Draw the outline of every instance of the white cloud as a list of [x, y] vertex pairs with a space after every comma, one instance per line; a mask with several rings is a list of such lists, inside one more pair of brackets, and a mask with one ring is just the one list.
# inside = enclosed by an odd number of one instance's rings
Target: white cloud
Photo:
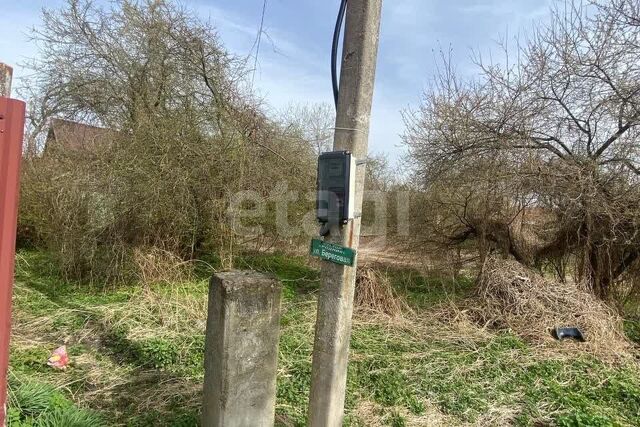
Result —
[[[489, 51], [498, 35], [509, 29], [509, 33], [515, 34], [544, 16], [551, 0], [388, 0], [383, 3], [383, 9], [376, 89], [372, 115], [370, 144], [373, 151], [388, 153], [394, 159], [399, 153], [400, 135], [404, 129], [400, 111], [410, 105], [416, 106], [423, 88], [433, 75], [436, 58], [434, 54], [441, 46], [443, 50], [453, 49], [454, 61], [463, 73], [470, 75], [473, 71], [469, 58], [472, 47], [484, 53]], [[293, 10], [285, 4], [291, 0], [270, 0], [255, 78], [255, 90], [272, 108], [281, 109], [292, 103], [319, 102], [332, 102], [329, 62], [329, 43], [338, 0], [319, 3], [300, 2]], [[254, 53], [262, 0], [188, 0], [188, 5], [203, 19], [209, 19], [218, 30], [225, 45], [233, 54], [247, 58]], [[3, 24], [0, 28], [0, 44], [1, 60], [15, 64], [36, 53], [34, 45], [26, 42], [25, 32], [39, 20], [38, 8], [58, 0], [27, 0], [11, 8], [2, 16]], [[19, 78], [22, 72], [19, 68], [16, 73]]]

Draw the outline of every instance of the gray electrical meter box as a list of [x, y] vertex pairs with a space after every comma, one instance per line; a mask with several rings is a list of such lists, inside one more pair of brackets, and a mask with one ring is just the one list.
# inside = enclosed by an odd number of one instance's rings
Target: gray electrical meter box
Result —
[[317, 185], [318, 190], [316, 203], [317, 213], [317, 219], [322, 223], [336, 224], [345, 223], [354, 218], [354, 201], [356, 165], [354, 156], [348, 151], [336, 151], [320, 154], [318, 162]]

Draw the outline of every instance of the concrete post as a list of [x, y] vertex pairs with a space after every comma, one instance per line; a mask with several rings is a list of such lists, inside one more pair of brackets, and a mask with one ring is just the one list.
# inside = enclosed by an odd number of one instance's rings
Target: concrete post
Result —
[[4, 97], [9, 98], [11, 95], [11, 91], [13, 70], [12, 67], [0, 62], [0, 97]]
[[[309, 426], [314, 427], [338, 427], [342, 425], [347, 375], [349, 344], [351, 333], [353, 304], [357, 258], [355, 265], [350, 267], [323, 261], [321, 268], [321, 283], [318, 304], [312, 367], [312, 377], [309, 407]], [[348, 0], [345, 25], [345, 31], [334, 144], [334, 150], [347, 150], [352, 152], [358, 160], [364, 160], [368, 153], [368, 140], [378, 45], [382, 0]], [[358, 248], [361, 224], [360, 218], [355, 218], [343, 226], [332, 226], [330, 234], [325, 241], [354, 249]], [[365, 175], [365, 165], [357, 168], [355, 191], [355, 212], [362, 212]]]
[[203, 427], [270, 427], [274, 425], [275, 411], [276, 383], [280, 314], [281, 284], [274, 277], [255, 272], [234, 271], [215, 274], [210, 283], [205, 352], [205, 370], [203, 420]]

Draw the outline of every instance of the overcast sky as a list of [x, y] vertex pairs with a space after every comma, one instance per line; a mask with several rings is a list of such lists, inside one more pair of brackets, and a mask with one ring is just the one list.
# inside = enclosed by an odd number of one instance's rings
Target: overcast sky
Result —
[[[545, 18], [551, 0], [384, 0], [376, 88], [374, 100], [370, 146], [372, 151], [387, 154], [393, 161], [401, 154], [400, 135], [403, 131], [401, 110], [418, 105], [422, 91], [428, 84], [435, 67], [434, 55], [440, 48], [453, 50], [454, 60], [459, 71], [473, 75], [470, 58], [472, 50], [488, 53], [501, 36], [526, 33], [534, 23]], [[285, 108], [289, 103], [332, 102], [329, 62], [331, 38], [339, 0], [267, 0], [264, 32], [255, 79], [255, 88], [273, 110]], [[182, 0], [184, 4], [206, 20], [210, 20], [218, 30], [225, 45], [232, 52], [241, 56], [252, 55], [260, 22], [263, 0]], [[29, 29], [38, 25], [42, 7], [58, 7], [62, 0], [0, 0], [0, 61], [16, 66], [15, 77], [19, 79], [26, 72], [18, 66], [26, 58], [37, 55], [37, 50], [28, 39]]]

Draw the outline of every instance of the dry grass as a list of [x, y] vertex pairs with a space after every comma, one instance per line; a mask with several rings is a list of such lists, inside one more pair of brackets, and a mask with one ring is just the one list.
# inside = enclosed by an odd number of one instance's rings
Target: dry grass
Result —
[[[83, 308], [70, 308], [64, 304], [58, 305], [40, 292], [18, 282], [15, 286], [14, 301], [17, 307], [12, 328], [12, 348], [14, 359], [26, 357], [30, 365], [42, 367], [30, 374], [69, 394], [75, 403], [98, 410], [111, 411], [124, 405], [128, 414], [156, 413], [169, 417], [175, 415], [175, 403], [178, 398], [182, 407], [197, 408], [201, 400], [201, 379], [190, 375], [177, 375], [171, 372], [138, 365], [137, 361], [124, 362], [125, 357], [115, 345], [111, 333], [118, 329], [126, 331], [125, 339], [134, 344], [149, 339], [158, 338], [185, 343], [188, 337], [204, 333], [206, 314], [206, 284], [194, 282], [188, 285], [150, 286], [134, 291], [126, 301], [87, 301]], [[54, 375], [45, 366], [49, 351], [61, 344], [68, 344], [72, 352], [70, 369], [62, 374]], [[33, 307], [41, 311], [40, 304], [47, 303], [47, 313], [31, 313], [25, 305], [35, 302], [39, 304]], [[69, 319], [88, 316], [84, 325], [68, 323]], [[109, 425], [124, 425], [123, 419], [116, 419]], [[189, 347], [180, 350], [188, 354]]]
[[426, 411], [420, 415], [413, 414], [405, 408], [398, 408], [391, 410], [371, 401], [365, 400], [360, 402], [352, 413], [368, 427], [380, 427], [393, 425], [393, 415], [388, 414], [393, 413], [402, 418], [406, 427], [418, 427], [429, 426], [431, 427], [458, 426], [466, 425], [458, 421], [453, 418], [442, 413], [436, 406], [429, 402], [425, 402]]
[[[522, 413], [527, 414], [530, 425], [551, 425], [557, 417], [579, 405], [592, 404], [588, 392], [604, 381], [611, 381], [615, 389], [599, 396], [598, 411], [604, 412], [616, 405], [618, 393], [634, 390], [618, 379], [634, 378], [619, 375], [616, 366], [581, 364], [583, 352], [572, 354], [556, 351], [553, 345], [530, 346], [511, 334], [498, 333], [480, 323], [476, 311], [460, 309], [456, 299], [425, 310], [408, 311], [402, 308], [407, 303], [388, 288], [389, 280], [383, 268], [364, 267], [369, 302], [364, 308], [358, 307], [354, 319], [348, 395], [353, 404], [348, 413], [355, 425], [458, 426], [513, 425]], [[162, 284], [126, 290], [126, 298], [98, 294], [68, 292], [59, 300], [50, 298], [29, 286], [18, 283], [14, 298], [18, 308], [14, 326], [14, 360], [24, 358], [28, 364], [46, 360], [49, 351], [64, 341], [75, 351], [72, 368], [63, 373], [23, 367], [28, 375], [49, 382], [66, 391], [76, 403], [113, 415], [112, 425], [131, 425], [151, 414], [150, 420], [159, 425], [159, 420], [174, 420], [177, 413], [184, 413], [194, 419], [200, 406], [202, 373], [198, 360], [202, 352], [199, 339], [203, 334], [206, 315], [207, 282], [202, 281], [172, 285]], [[304, 425], [305, 419], [317, 305], [314, 294], [302, 293], [284, 300], [278, 376], [278, 425]], [[131, 359], [124, 357], [131, 348], [157, 342], [175, 345], [176, 358], [159, 368], [141, 364], [146, 353]], [[624, 420], [633, 419], [633, 404], [622, 402], [615, 408]], [[122, 337], [124, 346], [113, 348], [109, 338], [116, 331]], [[69, 317], [83, 317], [85, 312], [91, 315], [84, 324], [64, 322]], [[557, 406], [557, 394], [582, 400]], [[388, 305], [394, 306], [396, 315], [389, 314]], [[556, 347], [566, 348], [569, 343], [563, 342]], [[358, 279], [361, 287], [364, 283], [362, 274]]]
[[403, 297], [399, 296], [392, 286], [389, 278], [384, 272], [369, 265], [364, 265], [358, 268], [357, 272], [354, 304], [357, 311], [361, 312], [386, 315], [395, 318], [403, 317], [403, 315], [412, 313], [411, 308]]
[[551, 330], [556, 327], [580, 327], [587, 342], [571, 346], [604, 356], [626, 355], [631, 347], [624, 334], [622, 319], [609, 307], [591, 294], [570, 283], [561, 284], [550, 280], [514, 261], [492, 258], [488, 258], [478, 279], [477, 297], [473, 299], [469, 309], [471, 316], [483, 325], [499, 329], [508, 329], [530, 342], [553, 341]]
[[138, 278], [140, 282], [145, 284], [162, 283], [184, 283], [192, 278], [192, 266], [190, 262], [182, 260], [179, 256], [169, 251], [151, 247], [140, 247], [133, 250], [133, 261], [136, 267]]
[[168, 288], [149, 287], [143, 290], [125, 303], [97, 306], [93, 309], [100, 314], [103, 320], [111, 329], [125, 324], [128, 330], [127, 338], [131, 340], [139, 340], [152, 337], [174, 337], [199, 333], [203, 334], [206, 326], [207, 310], [206, 285], [203, 281], [201, 293], [194, 293], [193, 287], [175, 285]]

